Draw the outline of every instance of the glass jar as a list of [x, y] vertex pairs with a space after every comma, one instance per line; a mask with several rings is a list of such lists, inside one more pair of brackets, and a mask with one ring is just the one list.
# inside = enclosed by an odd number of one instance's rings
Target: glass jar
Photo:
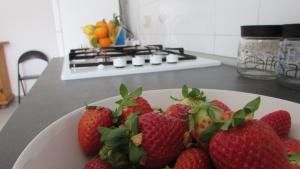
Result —
[[288, 25], [284, 25], [283, 28], [283, 41], [281, 42], [279, 56], [278, 54], [279, 62], [279, 63], [276, 70], [279, 77], [278, 79], [279, 83], [285, 86], [293, 89], [300, 90], [300, 24], [290, 24]]
[[276, 74], [275, 69], [277, 62], [277, 57], [280, 45], [280, 41], [282, 34], [282, 26], [278, 25], [257, 25], [253, 26], [241, 26], [241, 39], [239, 45], [238, 54], [237, 69], [240, 74], [245, 77], [257, 79], [261, 79], [268, 80], [276, 78]]

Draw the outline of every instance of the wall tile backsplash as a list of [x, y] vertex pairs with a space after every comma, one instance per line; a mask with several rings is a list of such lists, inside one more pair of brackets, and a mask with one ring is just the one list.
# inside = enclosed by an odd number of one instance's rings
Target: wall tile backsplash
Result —
[[237, 57], [237, 50], [240, 37], [240, 25], [267, 24], [278, 24], [295, 23], [300, 22], [300, 12], [299, 8], [300, 4], [300, 0], [185, 0], [126, 0], [122, 2], [126, 12], [125, 14], [128, 20], [128, 27], [143, 44], [152, 44], [159, 43], [171, 47], [183, 47], [187, 50], [233, 57]]
[[259, 7], [259, 0], [215, 0], [216, 6], [216, 22], [215, 26], [216, 28], [216, 32], [215, 32], [218, 36], [219, 34], [223, 35], [239, 35], [240, 33], [240, 25], [251, 24], [257, 24], [258, 13]]

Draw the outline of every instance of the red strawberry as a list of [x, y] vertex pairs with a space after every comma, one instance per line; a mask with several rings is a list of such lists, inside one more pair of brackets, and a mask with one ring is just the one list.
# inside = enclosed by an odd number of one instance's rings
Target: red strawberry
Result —
[[[193, 137], [197, 142], [199, 144], [205, 149], [207, 149], [208, 145], [203, 142], [199, 139], [202, 133], [208, 128], [212, 125], [214, 120], [218, 120], [218, 121], [222, 122], [226, 121], [232, 117], [233, 113], [226, 105], [221, 102], [216, 100], [211, 103], [206, 101], [206, 97], [204, 95], [203, 91], [200, 90], [196, 88], [192, 88], [191, 91], [185, 84], [182, 88], [182, 93], [183, 99], [179, 99], [172, 97], [171, 97], [173, 100], [182, 101], [179, 103], [187, 105], [191, 107], [188, 114], [189, 129], [190, 130]], [[214, 116], [210, 116], [211, 112], [213, 112]], [[226, 108], [226, 112], [222, 110]], [[216, 105], [212, 104], [215, 103]], [[217, 107], [220, 106], [221, 108]]]
[[113, 169], [112, 166], [108, 163], [98, 158], [94, 158], [94, 159], [89, 160], [85, 166], [84, 169]]
[[[205, 149], [207, 150], [208, 148], [207, 142], [205, 140], [204, 142], [200, 140], [201, 135], [206, 129], [210, 128], [213, 124], [213, 122], [216, 121], [223, 122], [227, 121], [232, 118], [233, 112], [229, 111], [225, 112], [222, 110], [209, 103], [206, 102], [199, 107], [201, 109], [193, 109], [197, 111], [190, 111], [191, 114], [189, 115], [193, 118], [189, 118], [189, 122], [191, 122], [191, 120], [193, 120], [194, 128], [190, 129], [193, 132], [191, 133], [193, 137], [197, 142], [199, 144]], [[213, 111], [214, 115], [213, 118], [211, 115]]]
[[181, 153], [176, 162], [174, 169], [209, 169], [210, 167], [210, 163], [208, 158], [205, 152], [198, 148], [190, 148]]
[[100, 135], [97, 129], [100, 127], [108, 127], [112, 126], [112, 111], [109, 109], [104, 107], [100, 107], [98, 108], [94, 107], [92, 108], [87, 108], [87, 109], [80, 118], [78, 130], [78, 135], [79, 141], [81, 148], [85, 155], [90, 156], [88, 155], [93, 155], [98, 152], [101, 146], [100, 141]]
[[229, 111], [231, 111], [231, 109], [226, 105], [222, 102], [218, 100], [213, 100], [209, 103], [211, 103], [216, 106], [223, 110], [224, 112]]
[[145, 152], [146, 156], [146, 160], [145, 164], [146, 168], [153, 169], [161, 168], [162, 167], [176, 158], [184, 148], [183, 140], [184, 134], [186, 130], [185, 122], [174, 118], [169, 118], [157, 113], [148, 113], [143, 115], [139, 119], [139, 123], [138, 127], [140, 132], [143, 136], [142, 141], [140, 146]]
[[293, 139], [289, 138], [285, 138], [281, 140], [283, 141], [282, 142], [286, 152], [287, 152], [289, 161], [291, 163], [292, 167], [292, 168], [296, 169], [298, 168], [300, 169], [300, 141]]
[[289, 169], [300, 169], [300, 166], [293, 164], [290, 165], [291, 168]]
[[227, 131], [220, 131], [215, 135], [213, 137], [209, 145], [209, 151], [212, 159], [217, 169], [257, 169], [289, 169], [290, 166], [286, 158], [284, 149], [279, 138], [273, 130], [267, 125], [261, 122], [252, 120], [253, 121], [248, 121], [241, 125], [236, 128], [231, 128]]
[[122, 112], [122, 113], [119, 120], [119, 124], [124, 124], [128, 116], [134, 113], [142, 114], [152, 112], [153, 110], [150, 105], [145, 99], [141, 97], [138, 97], [133, 99], [136, 103], [136, 105], [134, 106], [129, 106], [123, 107]]
[[288, 154], [292, 154], [299, 153], [300, 151], [300, 141], [294, 139], [288, 138], [284, 138], [283, 140], [282, 138], [282, 142], [284, 146], [284, 147]]
[[131, 165], [137, 166], [141, 164], [148, 169], [159, 169], [175, 159], [185, 147], [183, 143], [184, 138], [184, 134], [186, 131], [186, 126], [185, 121], [174, 118], [167, 117], [159, 113], [152, 112], [140, 115], [134, 114], [129, 116], [124, 127], [114, 128], [116, 129], [102, 128], [100, 131], [103, 136], [102, 139], [104, 145], [100, 152], [101, 159], [105, 159], [109, 162], [116, 168], [120, 167], [127, 168]]
[[289, 131], [291, 127], [291, 117], [289, 112], [283, 110], [279, 110], [274, 112], [273, 112], [261, 118], [260, 121], [261, 121], [271, 126], [275, 131], [278, 135], [280, 137], [288, 137]]
[[166, 109], [165, 114], [167, 116], [174, 117], [182, 120], [186, 120], [188, 115], [188, 111], [189, 111], [191, 107], [187, 105], [183, 104], [175, 104], [170, 106]]
[[122, 99], [116, 102], [119, 106], [115, 112], [114, 117], [114, 122], [119, 121], [119, 124], [124, 124], [128, 116], [134, 113], [142, 114], [152, 112], [153, 110], [148, 102], [148, 101], [141, 97], [140, 96], [142, 93], [143, 89], [141, 88], [139, 88], [130, 93], [128, 91], [127, 87], [123, 84], [121, 84], [120, 87], [120, 93], [122, 97]]

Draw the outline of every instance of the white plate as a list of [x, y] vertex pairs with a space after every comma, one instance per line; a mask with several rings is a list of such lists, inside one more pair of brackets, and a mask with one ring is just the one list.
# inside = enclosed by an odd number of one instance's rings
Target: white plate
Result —
[[[87, 160], [81, 151], [77, 139], [77, 127], [80, 116], [84, 109], [83, 107], [68, 114], [51, 124], [34, 138], [23, 151], [17, 160], [12, 169], [82, 169], [84, 166]], [[300, 128], [300, 104], [295, 103], [275, 98], [264, 96], [262, 96], [262, 103], [256, 114], [258, 118], [272, 111], [280, 109], [284, 109], [291, 112], [292, 120], [293, 124], [292, 125], [291, 136], [300, 139], [300, 132], [295, 130]], [[219, 99], [228, 105], [234, 110], [239, 108], [259, 95], [232, 91], [206, 89], [204, 91], [208, 99]], [[158, 106], [165, 108], [174, 102], [170, 99], [170, 95], [175, 96], [180, 96], [181, 90], [179, 89], [167, 89], [163, 90], [159, 90], [147, 91], [142, 94], [149, 101], [152, 106]], [[115, 108], [114, 102], [120, 97], [113, 97], [93, 103], [93, 105], [99, 105], [109, 107], [113, 109]]]

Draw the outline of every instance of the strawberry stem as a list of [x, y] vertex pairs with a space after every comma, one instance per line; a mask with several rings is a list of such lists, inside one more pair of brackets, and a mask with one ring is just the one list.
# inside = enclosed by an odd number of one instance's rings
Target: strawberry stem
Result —
[[298, 163], [300, 160], [300, 152], [293, 154], [289, 154], [288, 157], [289, 162], [292, 163]]
[[[142, 135], [138, 129], [138, 114], [134, 113], [129, 116], [128, 117], [125, 123], [125, 126], [111, 129], [112, 128], [100, 128], [99, 131], [101, 135], [101, 142], [105, 145], [101, 149], [99, 153], [100, 158], [109, 162], [113, 166], [117, 168], [121, 167], [125, 167], [127, 168], [132, 165], [133, 166], [138, 166], [145, 153], [143, 149], [139, 147], [142, 141]], [[133, 140], [130, 140], [135, 137], [137, 137]]]
[[130, 106], [136, 106], [137, 103], [136, 103], [135, 99], [141, 95], [143, 91], [143, 88], [141, 87], [138, 88], [133, 91], [134, 92], [129, 93], [126, 85], [122, 83], [119, 88], [119, 92], [122, 97], [123, 98], [117, 101], [116, 102], [116, 103], [118, 106], [115, 110], [113, 114], [113, 122], [116, 123], [118, 122], [119, 118], [122, 114], [122, 111], [125, 107]]
[[205, 96], [203, 91], [202, 91], [197, 88], [192, 88], [190, 91], [187, 85], [183, 85], [182, 88], [182, 89], [181, 93], [183, 98], [181, 99], [171, 96], [169, 97], [173, 100], [178, 101], [183, 101], [185, 99], [190, 99], [194, 101], [206, 101], [206, 96]]
[[251, 101], [243, 108], [234, 113], [233, 117], [225, 121], [221, 121], [217, 118], [216, 111], [217, 110], [215, 106], [209, 105], [207, 107], [207, 114], [213, 122], [213, 123], [206, 128], [199, 136], [199, 139], [204, 142], [209, 144], [209, 142], [214, 135], [220, 130], [226, 131], [231, 127], [238, 127], [243, 124], [244, 124], [248, 116], [254, 113], [259, 107], [262, 98], [258, 97]]

